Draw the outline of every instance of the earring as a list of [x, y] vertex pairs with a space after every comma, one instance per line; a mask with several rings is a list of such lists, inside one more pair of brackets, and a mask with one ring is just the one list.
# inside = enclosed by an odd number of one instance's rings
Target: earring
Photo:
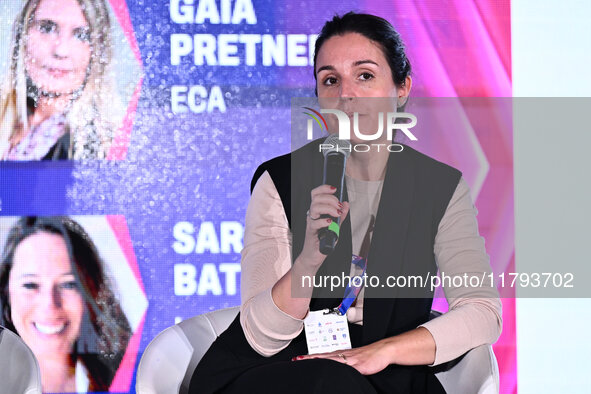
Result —
[[408, 96], [400, 96], [397, 101], [398, 103], [398, 108], [404, 107], [406, 105], [408, 98]]

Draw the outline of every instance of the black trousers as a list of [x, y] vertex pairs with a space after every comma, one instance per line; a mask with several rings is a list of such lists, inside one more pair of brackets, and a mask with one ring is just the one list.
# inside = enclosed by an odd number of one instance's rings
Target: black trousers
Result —
[[[326, 359], [291, 361], [294, 356], [307, 354], [307, 349], [304, 332], [295, 338], [286, 349], [270, 357], [264, 357], [255, 352], [247, 342], [237, 316], [228, 329], [214, 342], [197, 367], [192, 377], [189, 391], [191, 394], [212, 393], [234, 394], [239, 393], [333, 393], [337, 394], [348, 393], [373, 394], [389, 393], [446, 394], [435, 375], [426, 366], [405, 366], [391, 365], [377, 374], [365, 376], [346, 364]], [[353, 347], [359, 346], [362, 327], [350, 323], [349, 328]]]
[[332, 360], [322, 359], [313, 359], [300, 361], [277, 361], [252, 368], [242, 374], [227, 387], [223, 392], [228, 394], [257, 393], [267, 393], [272, 394], [281, 393], [340, 394], [352, 393], [371, 394], [378, 394], [368, 379], [353, 368], [344, 364]]

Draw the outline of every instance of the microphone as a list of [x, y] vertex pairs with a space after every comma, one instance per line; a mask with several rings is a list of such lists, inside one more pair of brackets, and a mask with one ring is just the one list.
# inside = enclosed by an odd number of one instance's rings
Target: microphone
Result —
[[[338, 134], [331, 134], [324, 142], [321, 146], [324, 154], [324, 162], [323, 183], [334, 187], [337, 189], [334, 194], [341, 203], [343, 199], [343, 190], [345, 174], [346, 161], [351, 152], [351, 143], [347, 140], [343, 140], [339, 139]], [[323, 215], [323, 217], [332, 219], [331, 225], [319, 231], [318, 235], [320, 244], [318, 249], [322, 254], [327, 255], [333, 252], [339, 237], [340, 223], [340, 217], [336, 218], [328, 215]]]

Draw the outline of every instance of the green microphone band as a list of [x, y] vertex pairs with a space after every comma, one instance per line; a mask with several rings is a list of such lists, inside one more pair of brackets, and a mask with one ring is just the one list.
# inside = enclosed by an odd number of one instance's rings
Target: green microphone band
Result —
[[337, 237], [339, 236], [340, 226], [336, 222], [332, 221], [328, 227], [328, 230], [334, 232], [337, 236]]

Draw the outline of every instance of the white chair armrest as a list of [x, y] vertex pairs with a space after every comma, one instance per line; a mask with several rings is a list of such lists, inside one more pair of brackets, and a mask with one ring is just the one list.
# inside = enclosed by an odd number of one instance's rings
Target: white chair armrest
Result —
[[166, 329], [156, 336], [146, 348], [140, 361], [137, 372], [136, 389], [137, 393], [148, 394], [178, 394], [181, 383], [183, 379], [185, 370], [191, 359], [193, 352], [193, 348], [180, 327], [176, 325]]
[[191, 377], [198, 363], [214, 341], [230, 324], [238, 314], [239, 307], [233, 307], [211, 312], [193, 317], [166, 329], [159, 334], [148, 344], [141, 358], [137, 373], [136, 390], [137, 394], [187, 394]]
[[183, 321], [178, 324], [193, 347], [193, 354], [189, 363], [188, 363], [179, 393], [184, 394], [188, 393], [190, 380], [196, 367], [211, 345], [229, 326], [236, 317], [239, 311], [239, 307], [232, 307], [219, 310], [200, 315]]
[[473, 349], [464, 355], [462, 359], [449, 370], [437, 373], [436, 376], [442, 384], [446, 392], [457, 394], [499, 394], [499, 374], [497, 360], [490, 345], [483, 345]]

